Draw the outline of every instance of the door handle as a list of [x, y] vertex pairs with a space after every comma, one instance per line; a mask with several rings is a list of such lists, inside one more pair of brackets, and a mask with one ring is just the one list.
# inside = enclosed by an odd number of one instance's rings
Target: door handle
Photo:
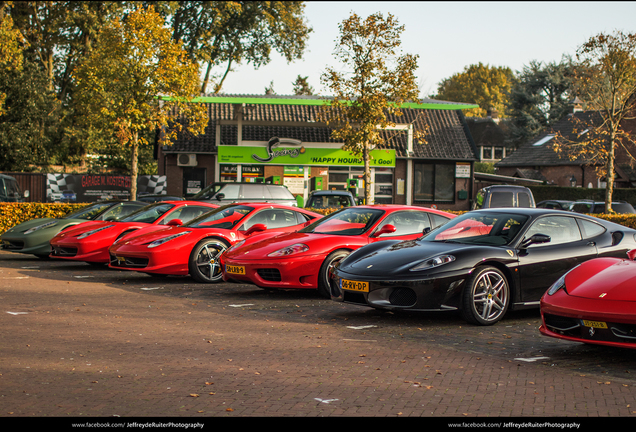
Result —
[[591, 241], [586, 244], [589, 246], [596, 246], [596, 242], [592, 241]]

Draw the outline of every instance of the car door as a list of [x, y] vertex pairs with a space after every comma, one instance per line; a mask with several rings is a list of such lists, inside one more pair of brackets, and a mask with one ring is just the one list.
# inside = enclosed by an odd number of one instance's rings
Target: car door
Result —
[[582, 262], [596, 257], [598, 253], [596, 243], [591, 239], [583, 236], [574, 217], [564, 216], [547, 216], [536, 219], [525, 233], [521, 241], [528, 239], [535, 234], [542, 234], [551, 237], [548, 243], [533, 244], [525, 248], [518, 249], [518, 278], [522, 303], [538, 302], [548, 287], [566, 272]]

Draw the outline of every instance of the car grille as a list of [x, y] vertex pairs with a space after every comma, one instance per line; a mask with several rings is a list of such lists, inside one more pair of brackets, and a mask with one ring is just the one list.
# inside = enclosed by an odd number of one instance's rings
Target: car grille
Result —
[[52, 256], [71, 257], [77, 255], [77, 248], [67, 247], [53, 246], [52, 249]]
[[119, 258], [114, 255], [110, 255], [110, 265], [114, 267], [127, 268], [143, 268], [148, 266], [149, 261], [147, 258], [125, 257], [119, 257]]
[[24, 246], [24, 242], [22, 241], [2, 240], [2, 244], [1, 242], [0, 245], [4, 250], [19, 250], [23, 248]]
[[582, 320], [550, 314], [544, 314], [544, 321], [547, 328], [555, 333], [566, 336], [593, 341], [601, 341], [627, 343], [631, 343], [636, 344], [636, 325], [606, 322], [608, 329], [591, 329], [583, 325]]
[[280, 272], [278, 269], [273, 269], [269, 268], [271, 269], [257, 269], [257, 274], [264, 280], [272, 282], [279, 282], [282, 280]]
[[412, 289], [408, 288], [401, 287], [392, 290], [389, 296], [389, 301], [391, 305], [400, 306], [406, 307], [415, 305], [417, 299], [417, 295]]

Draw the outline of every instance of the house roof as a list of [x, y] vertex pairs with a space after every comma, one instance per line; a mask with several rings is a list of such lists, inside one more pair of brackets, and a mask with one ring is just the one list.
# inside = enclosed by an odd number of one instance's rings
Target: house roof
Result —
[[[174, 144], [162, 147], [163, 153], [196, 153], [200, 154], [217, 152], [215, 135], [216, 125], [220, 124], [220, 145], [236, 145], [238, 141], [238, 129], [236, 124], [225, 124], [235, 119], [238, 111], [242, 110], [243, 118], [242, 140], [266, 142], [275, 137], [298, 139], [303, 142], [322, 143], [332, 143], [339, 142], [331, 138], [332, 129], [317, 122], [320, 107], [324, 105], [324, 99], [311, 99], [303, 98], [301, 100], [320, 101], [319, 104], [244, 103], [239, 104], [222, 102], [217, 103], [225, 98], [211, 97], [205, 100], [210, 120], [204, 134], [197, 136], [181, 133]], [[474, 148], [464, 128], [463, 116], [460, 110], [465, 104], [448, 102], [434, 101], [442, 109], [402, 108], [403, 116], [390, 119], [397, 124], [413, 123], [415, 130], [425, 130], [428, 125], [429, 131], [426, 136], [427, 144], [414, 143], [414, 158], [466, 160], [476, 160]], [[379, 148], [396, 149], [396, 157], [407, 157], [407, 134], [394, 131], [383, 131], [386, 143]], [[289, 100], [288, 97], [273, 98], [269, 97], [255, 97], [251, 100], [271, 101], [276, 100]], [[248, 100], [243, 98], [236, 98], [232, 100]], [[449, 110], [448, 106], [456, 107]]]
[[572, 165], [579, 165], [584, 164], [588, 161], [580, 157], [574, 160], [570, 160], [566, 155], [562, 155], [556, 152], [553, 147], [555, 140], [562, 136], [564, 140], [576, 141], [580, 135], [577, 129], [577, 122], [584, 122], [589, 124], [590, 121], [594, 121], [600, 118], [598, 111], [581, 111], [568, 115], [556, 123], [550, 128], [537, 135], [523, 144], [509, 156], [496, 163], [494, 167], [518, 167], [541, 166]]

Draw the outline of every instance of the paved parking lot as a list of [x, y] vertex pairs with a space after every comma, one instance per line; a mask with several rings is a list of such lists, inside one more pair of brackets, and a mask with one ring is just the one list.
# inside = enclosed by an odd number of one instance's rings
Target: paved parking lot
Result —
[[450, 421], [488, 417], [503, 419], [603, 419], [635, 416], [634, 351], [588, 346], [545, 338], [538, 333], [538, 311], [517, 312], [493, 327], [472, 327], [453, 314], [395, 314], [332, 302], [307, 291], [265, 291], [249, 285], [226, 283], [215, 285], [196, 284], [189, 278], [162, 278], [63, 261], [39, 259], [0, 251], [0, 416], [30, 418], [160, 418], [203, 419], [211, 417], [432, 417]]

